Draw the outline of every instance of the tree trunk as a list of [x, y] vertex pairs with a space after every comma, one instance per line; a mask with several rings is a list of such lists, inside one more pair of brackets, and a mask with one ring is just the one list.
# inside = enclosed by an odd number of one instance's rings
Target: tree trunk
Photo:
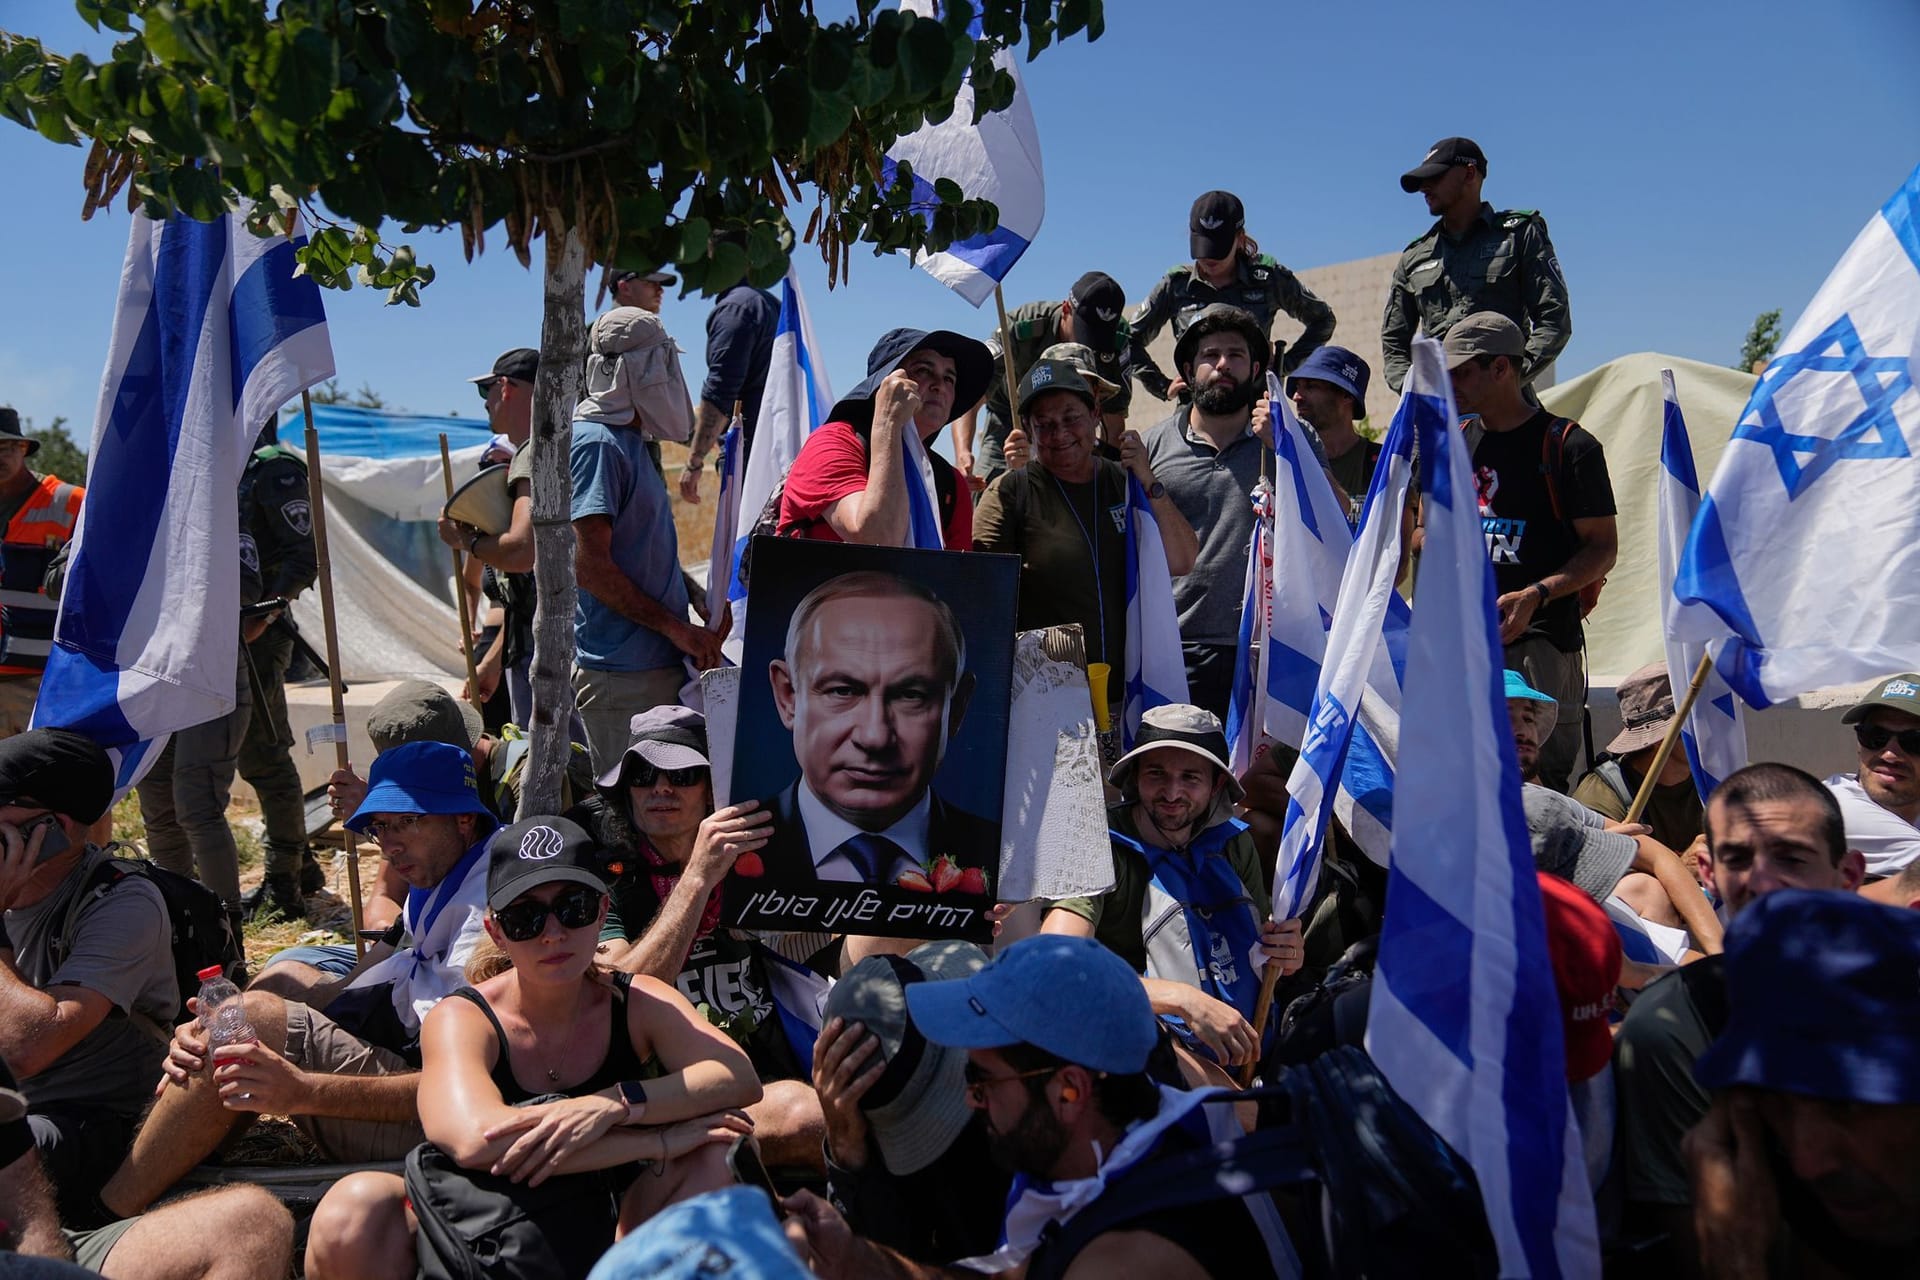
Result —
[[569, 727], [574, 700], [570, 677], [575, 654], [575, 540], [571, 522], [570, 423], [578, 401], [586, 338], [584, 318], [585, 255], [579, 235], [549, 212], [544, 237], [544, 306], [532, 438], [536, 442], [531, 487], [537, 593], [532, 670], [533, 708], [528, 765], [523, 774], [517, 818], [561, 812], [562, 787], [571, 749]]

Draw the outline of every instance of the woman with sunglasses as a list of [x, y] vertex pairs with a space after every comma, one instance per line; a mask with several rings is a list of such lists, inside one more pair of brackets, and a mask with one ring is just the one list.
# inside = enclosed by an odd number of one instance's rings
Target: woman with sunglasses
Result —
[[[598, 845], [566, 818], [535, 817], [500, 831], [489, 846], [487, 933], [511, 967], [438, 1003], [422, 1025], [419, 1113], [428, 1141], [459, 1167], [511, 1184], [537, 1188], [553, 1176], [607, 1170], [620, 1190], [617, 1220], [609, 1213], [600, 1249], [668, 1204], [734, 1182], [725, 1158], [729, 1143], [753, 1129], [743, 1109], [761, 1099], [760, 1086], [744, 1053], [668, 986], [651, 978], [617, 974], [609, 982], [594, 969], [595, 945], [608, 905]], [[415, 1221], [401, 1177], [363, 1172], [338, 1183], [316, 1213], [306, 1262], [309, 1277], [415, 1275]]]

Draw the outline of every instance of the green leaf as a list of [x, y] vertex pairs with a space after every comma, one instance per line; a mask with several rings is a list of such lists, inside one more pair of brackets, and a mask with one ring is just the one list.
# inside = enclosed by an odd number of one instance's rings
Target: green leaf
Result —
[[705, 217], [693, 216], [684, 220], [680, 225], [680, 242], [677, 257], [678, 261], [687, 264], [706, 257], [712, 230], [711, 225]]
[[951, 204], [958, 204], [967, 199], [964, 190], [953, 180], [942, 177], [935, 180], [933, 184], [933, 188], [936, 195], [941, 201]]
[[852, 125], [854, 108], [852, 103], [844, 94], [815, 92], [811, 93], [811, 108], [806, 135], [807, 144], [816, 149], [830, 145], [845, 135]]

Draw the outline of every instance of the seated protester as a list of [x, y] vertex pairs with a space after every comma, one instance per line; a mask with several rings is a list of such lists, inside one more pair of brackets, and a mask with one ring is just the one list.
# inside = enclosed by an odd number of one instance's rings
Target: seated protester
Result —
[[[970, 489], [951, 464], [934, 452], [931, 443], [947, 423], [980, 401], [994, 375], [994, 361], [984, 343], [957, 333], [900, 328], [883, 335], [868, 356], [868, 377], [832, 406], [825, 423], [810, 435], [783, 480], [777, 520], [779, 531], [821, 540], [966, 551], [971, 548], [972, 500]], [[920, 462], [931, 468], [936, 509], [926, 508]]]
[[[808, 1082], [805, 1049], [794, 1045], [775, 1006], [776, 976], [793, 966], [755, 938], [720, 926], [721, 884], [737, 859], [766, 845], [772, 815], [751, 802], [714, 813], [705, 724], [702, 714], [680, 706], [660, 706], [632, 717], [632, 741], [614, 769], [601, 778], [603, 842], [624, 865], [611, 887], [611, 909], [601, 932], [600, 961], [615, 969], [668, 983], [715, 1022], [747, 1052], [766, 1094], [751, 1110], [757, 1140], [767, 1164], [821, 1170], [821, 1109]], [[823, 970], [832, 963], [834, 945], [827, 935], [787, 935], [822, 955], [804, 957]]]
[[1699, 1085], [1714, 1092], [1711, 1108], [1684, 1144], [1696, 1199], [1693, 1226], [1705, 1273], [1712, 1276], [1808, 1275], [1909, 1276], [1920, 1272], [1920, 985], [1920, 918], [1845, 893], [1790, 891], [1769, 895], [1739, 917], [1731, 930], [1724, 968], [1728, 1021], [1694, 1068]]
[[1611, 921], [1592, 899], [1569, 882], [1546, 872], [1538, 872], [1548, 948], [1561, 1008], [1569, 1097], [1582, 1138], [1590, 1184], [1597, 1192], [1610, 1169], [1614, 1136], [1615, 1110], [1610, 1065], [1613, 1043], [1609, 1020], [1622, 970], [1622, 947]]
[[112, 853], [88, 843], [85, 829], [106, 813], [113, 800], [114, 768], [104, 749], [79, 733], [63, 729], [37, 729], [0, 741], [0, 908], [4, 908], [5, 939], [0, 941], [0, 1055], [20, 1074], [35, 1145], [67, 1221], [93, 1223], [93, 1199], [124, 1157], [165, 1052], [166, 1037], [180, 1004], [168, 911], [159, 889], [145, 876], [127, 876], [102, 892], [95, 891], [96, 875], [112, 860]]
[[1912, 910], [1920, 910], [1920, 861], [1909, 865], [1898, 874], [1875, 881], [1863, 883], [1858, 892], [1864, 897], [1882, 904]]
[[968, 1106], [964, 1078], [968, 1057], [961, 1049], [928, 1043], [907, 1011], [906, 993], [916, 983], [969, 978], [988, 963], [984, 951], [963, 941], [924, 943], [905, 956], [877, 955], [858, 962], [831, 988], [822, 1012], [825, 1020], [814, 1054], [813, 1078], [825, 1119], [829, 1198], [856, 1234], [924, 1263], [941, 1264], [991, 1252], [997, 1247], [1011, 1171], [996, 1164], [982, 1113]]
[[[1618, 685], [1617, 696], [1624, 727], [1605, 747], [1608, 757], [1579, 780], [1571, 797], [1611, 821], [1624, 820], [1675, 714], [1675, 704], [1665, 663], [1654, 663], [1637, 670]], [[1685, 752], [1677, 747], [1669, 756], [1642, 816], [1654, 839], [1669, 849], [1686, 851], [1703, 831], [1704, 813]]]
[[1854, 774], [1836, 774], [1825, 781], [1842, 809], [1848, 847], [1862, 852], [1869, 877], [1888, 877], [1920, 860], [1920, 674], [1910, 672], [1881, 681], [1841, 719], [1854, 730], [1859, 768]]
[[[617, 1215], [590, 1224], [569, 1213], [571, 1229], [594, 1231], [592, 1240], [569, 1240], [559, 1247], [574, 1257], [596, 1258], [616, 1237], [677, 1200], [730, 1184], [726, 1146], [753, 1126], [739, 1109], [758, 1101], [761, 1092], [744, 1053], [669, 987], [651, 977], [622, 975], [605, 982], [594, 972], [594, 941], [608, 908], [599, 845], [564, 817], [532, 817], [502, 830], [491, 841], [486, 862], [486, 934], [505, 955], [510, 967], [473, 987], [461, 987], [427, 1014], [422, 1029], [419, 1110], [427, 1141], [460, 1168], [472, 1171], [479, 1194], [511, 1196], [511, 1187], [571, 1174], [610, 1170], [620, 1197]], [[310, 1280], [388, 1276], [408, 1280], [417, 1273], [405, 1182], [399, 1175], [364, 1171], [336, 1183], [315, 1211], [305, 1271]]]
[[1134, 749], [1116, 761], [1108, 780], [1125, 798], [1109, 811], [1116, 886], [1103, 895], [1057, 901], [1043, 918], [1042, 933], [1095, 938], [1141, 974], [1155, 1013], [1176, 1016], [1217, 1061], [1233, 1067], [1257, 1058], [1264, 1034], [1250, 1027], [1266, 961], [1280, 965], [1283, 976], [1300, 968], [1303, 953], [1299, 920], [1268, 921], [1271, 898], [1247, 825], [1230, 815], [1241, 789], [1226, 765], [1227, 743], [1217, 717], [1194, 706], [1174, 703], [1145, 712]]
[[1518, 765], [1523, 782], [1533, 784], [1538, 783], [1540, 746], [1552, 732], [1558, 717], [1558, 702], [1550, 696], [1530, 686], [1521, 672], [1507, 668], [1504, 672], [1504, 691]]
[[[1617, 1030], [1614, 1067], [1619, 1115], [1616, 1165], [1623, 1171], [1627, 1238], [1651, 1245], [1643, 1255], [1646, 1275], [1694, 1273], [1691, 1199], [1681, 1139], [1706, 1114], [1709, 1099], [1694, 1079], [1694, 1063], [1727, 1023], [1724, 957], [1711, 956], [1650, 983], [1634, 1001]], [[1710, 796], [1705, 816], [1711, 880], [1734, 924], [1750, 905], [1779, 888], [1854, 891], [1865, 869], [1860, 853], [1847, 849], [1840, 810], [1830, 791], [1810, 775], [1786, 765], [1766, 762], [1734, 772]]]
[[256, 1042], [211, 1048], [197, 1020], [177, 1027], [164, 1069], [167, 1083], [101, 1200], [121, 1217], [142, 1211], [257, 1113], [288, 1116], [330, 1160], [348, 1163], [400, 1159], [422, 1140], [416, 1105], [419, 1024], [429, 1008], [463, 984], [463, 969], [484, 933], [487, 841], [498, 825], [478, 800], [471, 757], [449, 744], [408, 742], [374, 760], [366, 799], [345, 825], [377, 840], [387, 864], [409, 884], [399, 945], [375, 944], [355, 973], [342, 981], [292, 961], [276, 967], [283, 991], [303, 990], [297, 997], [251, 987], [242, 996]]
[[[963, 1085], [970, 1104], [982, 1113], [991, 1150], [1017, 1174], [998, 1249], [961, 1270], [927, 1268], [852, 1233], [831, 1206], [803, 1190], [784, 1202], [816, 1255], [821, 1275], [971, 1276], [983, 1270], [1033, 1277], [1152, 1277], [1173, 1280], [1211, 1276], [1270, 1277], [1299, 1274], [1299, 1263], [1270, 1196], [1261, 1190], [1168, 1209], [1141, 1208], [1104, 1200], [1130, 1171], [1241, 1134], [1230, 1107], [1202, 1105], [1216, 1090], [1187, 1091], [1157, 1084], [1145, 1071], [1159, 1036], [1149, 999], [1124, 961], [1088, 939], [1041, 935], [1016, 942], [972, 978], [912, 983], [905, 992], [909, 1014], [930, 1043], [969, 1050]], [[1110, 1207], [1116, 1219], [1083, 1243], [1074, 1239], [1074, 1218], [1086, 1212], [1105, 1222]]]

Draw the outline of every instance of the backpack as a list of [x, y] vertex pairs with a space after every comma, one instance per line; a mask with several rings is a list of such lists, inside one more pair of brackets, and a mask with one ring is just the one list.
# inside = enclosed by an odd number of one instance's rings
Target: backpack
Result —
[[692, 402], [680, 363], [680, 350], [657, 315], [637, 307], [616, 307], [595, 320], [589, 331], [584, 396], [578, 411], [581, 417], [625, 427], [637, 413], [640, 433], [649, 440], [685, 443], [692, 438], [694, 423]]
[[198, 991], [200, 971], [217, 964], [230, 979], [237, 975], [245, 956], [220, 897], [195, 879], [167, 870], [145, 859], [115, 856], [99, 864], [70, 904], [52, 952], [57, 963], [70, 953], [82, 910], [129, 877], [143, 877], [155, 885], [164, 900], [171, 930], [171, 950], [180, 1001], [171, 1023], [176, 1025], [191, 1018], [185, 1002]]
[[[1541, 468], [1554, 518], [1563, 523], [1567, 521], [1560, 495], [1559, 480], [1564, 471], [1566, 439], [1571, 430], [1579, 424], [1570, 419], [1555, 416], [1543, 437]], [[1606, 580], [1602, 577], [1580, 589], [1577, 594], [1579, 617], [1583, 621], [1596, 607]]]

